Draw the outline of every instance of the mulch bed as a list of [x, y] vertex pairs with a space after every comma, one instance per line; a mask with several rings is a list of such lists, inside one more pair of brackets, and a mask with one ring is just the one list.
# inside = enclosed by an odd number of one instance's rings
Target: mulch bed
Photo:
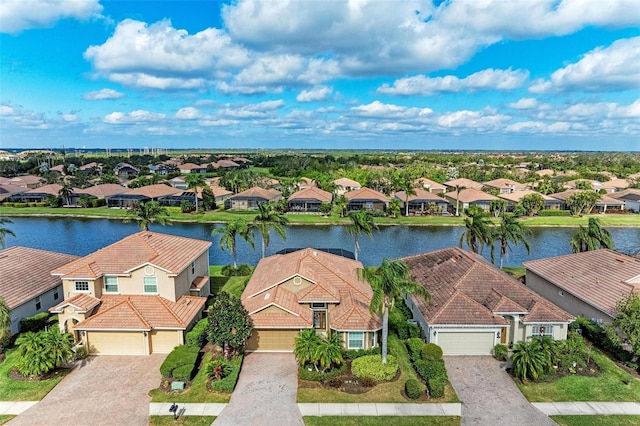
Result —
[[[324, 383], [315, 381], [311, 381], [299, 379], [298, 382], [298, 386], [302, 388], [320, 388], [331, 389], [351, 394], [362, 394], [366, 393], [375, 387], [364, 386], [358, 378], [351, 372], [351, 360], [346, 360], [347, 369], [344, 375], [336, 377], [336, 379], [330, 381], [334, 383], [339, 380], [341, 382], [340, 386], [333, 386], [327, 382]], [[389, 381], [393, 382], [398, 380], [401, 374], [400, 368], [394, 378]]]
[[15, 367], [9, 371], [8, 377], [13, 380], [19, 381], [30, 382], [45, 381], [53, 378], [68, 371], [70, 369], [59, 368], [61, 369], [55, 369], [45, 374], [40, 376], [30, 377], [26, 377], [19, 373], [17, 369]]

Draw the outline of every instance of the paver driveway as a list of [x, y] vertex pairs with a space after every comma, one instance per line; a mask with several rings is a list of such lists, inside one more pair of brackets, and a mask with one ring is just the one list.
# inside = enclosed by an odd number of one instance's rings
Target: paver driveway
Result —
[[275, 426], [304, 425], [299, 408], [296, 403], [297, 391], [297, 364], [292, 353], [249, 353], [245, 357], [239, 379], [228, 406], [221, 413], [214, 422], [215, 426], [229, 426], [246, 425]]
[[488, 356], [445, 356], [444, 358], [450, 381], [462, 403], [462, 411], [461, 426], [476, 425], [534, 426], [555, 425], [553, 421], [529, 403], [503, 368], [501, 363]]
[[42, 400], [33, 407], [27, 410], [7, 424], [11, 426], [56, 425], [119, 425], [142, 426], [148, 424], [150, 398], [148, 392], [159, 385], [161, 378], [159, 368], [166, 355], [159, 355], [145, 356], [98, 356], [89, 358], [66, 377]]

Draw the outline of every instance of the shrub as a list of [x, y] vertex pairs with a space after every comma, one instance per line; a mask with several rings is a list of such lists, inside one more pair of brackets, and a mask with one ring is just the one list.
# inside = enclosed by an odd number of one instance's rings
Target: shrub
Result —
[[15, 208], [24, 208], [28, 207], [28, 203], [25, 203], [17, 202], [13, 204], [14, 209]]
[[46, 207], [46, 203], [44, 202], [38, 202], [34, 203], [35, 205], [35, 207]]
[[405, 318], [405, 319], [409, 319], [413, 318], [413, 315], [411, 311], [407, 306], [403, 299], [397, 299], [395, 304], [395, 308], [401, 312]]
[[546, 210], [541, 210], [538, 212], [538, 216], [571, 216], [571, 211], [569, 210], [552, 210], [544, 209]]
[[508, 351], [508, 347], [502, 344], [498, 344], [494, 346], [493, 351], [494, 358], [500, 361], [506, 361], [507, 359]]
[[[188, 366], [189, 370], [189, 374], [193, 370], [199, 354], [199, 348], [185, 345], [178, 346], [170, 353], [162, 364], [160, 368], [161, 375], [166, 378], [174, 377], [173, 373], [178, 367]], [[180, 373], [184, 374], [187, 368], [185, 367]]]
[[407, 329], [408, 331], [408, 337], [411, 338], [420, 338], [421, 336], [421, 330], [420, 326], [416, 323], [408, 323]]
[[37, 332], [45, 329], [48, 324], [49, 314], [46, 312], [41, 312], [31, 317], [27, 317], [20, 320], [20, 332]]
[[246, 276], [251, 274], [251, 267], [246, 264], [240, 264], [235, 268], [231, 265], [225, 265], [221, 270], [221, 274], [224, 276]]
[[75, 355], [76, 359], [83, 360], [81, 359], [86, 359], [88, 355], [88, 352], [85, 346], [78, 346], [75, 350]]
[[196, 324], [186, 335], [185, 342], [186, 345], [199, 348], [203, 347], [207, 340], [207, 334], [208, 320], [205, 318], [196, 323]]
[[389, 354], [387, 357], [387, 363], [382, 365], [381, 356], [377, 355], [366, 356], [358, 358], [352, 361], [351, 368], [354, 375], [359, 378], [368, 377], [372, 378], [378, 381], [388, 381], [394, 378], [399, 368], [397, 360], [394, 356]]
[[217, 380], [211, 383], [211, 389], [218, 392], [227, 393], [232, 393], [234, 389], [237, 382], [243, 359], [243, 355], [235, 356], [231, 361], [232, 369], [227, 377], [226, 377], [221, 380]]
[[233, 365], [227, 360], [219, 356], [209, 362], [205, 368], [205, 373], [208, 377], [213, 378], [216, 380], [220, 380], [226, 377], [230, 374], [233, 369]]
[[439, 378], [428, 379], [428, 387], [432, 398], [440, 398], [444, 396], [444, 391], [446, 379], [437, 377]]
[[172, 376], [175, 380], [180, 381], [187, 382], [191, 380], [193, 371], [194, 369], [194, 365], [188, 364], [179, 366], [172, 371]]
[[106, 199], [102, 198], [93, 198], [95, 199], [91, 199], [90, 203], [93, 208], [101, 207], [106, 205]]
[[426, 381], [433, 378], [442, 378], [446, 379], [447, 375], [446, 368], [443, 360], [429, 361], [421, 360], [417, 360], [414, 365], [417, 372], [422, 378]]
[[635, 379], [631, 375], [627, 374], [628, 375], [624, 375], [626, 376], [622, 378], [622, 382], [626, 385], [628, 385], [632, 383]]
[[415, 399], [419, 398], [422, 392], [422, 387], [420, 383], [417, 379], [413, 378], [409, 378], [405, 384], [405, 391], [407, 395], [410, 399]]
[[334, 367], [334, 368], [323, 373], [321, 370], [317, 371], [312, 366], [309, 372], [309, 365], [299, 366], [298, 371], [298, 375], [301, 380], [304, 380], [320, 382], [326, 382], [333, 378], [346, 374], [347, 365], [344, 363], [338, 367]]
[[360, 379], [360, 384], [364, 387], [374, 387], [377, 383], [375, 380], [369, 377], [364, 377]]
[[406, 342], [407, 348], [412, 361], [414, 363], [421, 358], [421, 352], [425, 344], [420, 338], [409, 338]]
[[426, 343], [423, 347], [421, 351], [421, 358], [426, 361], [437, 361], [442, 359], [443, 353], [441, 347], [433, 343]]
[[369, 349], [343, 349], [342, 354], [343, 358], [352, 360], [363, 356], [374, 355], [381, 355], [381, 346], [377, 346]]

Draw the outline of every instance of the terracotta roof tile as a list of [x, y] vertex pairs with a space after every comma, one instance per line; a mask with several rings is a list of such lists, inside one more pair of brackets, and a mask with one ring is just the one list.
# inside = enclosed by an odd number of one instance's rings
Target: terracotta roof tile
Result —
[[389, 201], [388, 197], [381, 193], [372, 189], [365, 187], [345, 193], [345, 196], [349, 201], [366, 199], [367, 200], [377, 200], [385, 202], [385, 203]]
[[460, 186], [465, 188], [481, 190], [483, 186], [483, 184], [469, 179], [463, 178], [456, 179], [444, 182], [445, 185], [451, 188], [455, 188], [456, 186]]
[[[435, 193], [434, 192], [430, 192], [420, 188], [415, 189], [416, 195], [409, 195], [409, 202], [414, 201], [423, 201], [449, 204], [449, 202]], [[406, 195], [405, 191], [399, 191], [394, 194], [395, 197], [403, 202], [406, 200]]]
[[289, 197], [287, 201], [302, 200], [317, 200], [323, 202], [331, 202], [332, 198], [332, 193], [328, 192], [314, 186], [296, 192]]
[[82, 194], [86, 194], [94, 196], [98, 198], [105, 198], [105, 197], [123, 193], [129, 190], [120, 185], [116, 184], [100, 184], [87, 188], [79, 190], [78, 193]]
[[444, 195], [455, 202], [456, 198], [461, 202], [466, 203], [482, 201], [487, 201], [498, 200], [499, 198], [490, 194], [477, 189], [468, 188], [460, 191], [458, 195], [457, 191], [450, 191]]
[[348, 187], [359, 187], [362, 185], [358, 182], [344, 177], [334, 180], [333, 182], [335, 185], [340, 186], [345, 188]]
[[59, 313], [63, 312], [64, 308], [68, 306], [74, 307], [77, 311], [81, 312], [85, 312], [89, 311], [101, 303], [100, 299], [99, 299], [87, 294], [78, 294], [70, 298], [65, 300], [53, 307], [49, 309], [49, 312], [55, 313]]
[[256, 198], [261, 198], [267, 201], [275, 199], [281, 196], [281, 192], [273, 189], [265, 189], [257, 186], [251, 188], [247, 190], [234, 195], [230, 199]]
[[132, 195], [140, 195], [151, 198], [155, 198], [164, 196], [173, 195], [177, 194], [182, 192], [182, 190], [166, 185], [162, 184], [157, 184], [153, 185], [149, 185], [124, 192], [123, 194]]

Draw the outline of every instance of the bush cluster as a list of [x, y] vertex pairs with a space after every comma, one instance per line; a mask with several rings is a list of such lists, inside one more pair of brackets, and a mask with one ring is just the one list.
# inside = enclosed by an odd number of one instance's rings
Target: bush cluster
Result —
[[588, 319], [583, 317], [578, 317], [571, 325], [571, 330], [580, 330], [582, 335], [590, 341], [596, 346], [604, 351], [612, 353], [619, 361], [628, 362], [632, 360], [634, 356], [632, 352], [628, 351], [623, 348], [623, 343], [612, 325], [603, 326]]
[[507, 360], [508, 352], [508, 347], [502, 344], [498, 344], [494, 346], [493, 351], [494, 358], [500, 361], [505, 361]]
[[239, 264], [236, 269], [231, 264], [223, 266], [221, 270], [221, 274], [228, 277], [233, 276], [245, 276], [250, 275], [252, 271], [250, 266], [246, 264]]
[[243, 358], [242, 354], [231, 359], [230, 363], [232, 367], [230, 371], [227, 376], [220, 380], [217, 380], [211, 383], [212, 390], [223, 393], [232, 393], [236, 385], [241, 368]]
[[21, 318], [20, 323], [20, 332], [37, 332], [45, 329], [48, 324], [49, 318], [49, 312], [42, 312], [30, 317]]
[[414, 366], [418, 374], [426, 381], [435, 378], [440, 378], [447, 379], [447, 374], [445, 365], [443, 359], [433, 361], [419, 360], [414, 363]]
[[422, 385], [418, 380], [413, 378], [408, 378], [405, 384], [405, 391], [407, 396], [411, 399], [418, 399], [422, 392]]
[[342, 349], [342, 355], [344, 359], [348, 359], [352, 360], [363, 356], [374, 355], [381, 355], [381, 346], [377, 346], [369, 349]]
[[170, 353], [162, 364], [160, 368], [161, 375], [166, 378], [173, 378], [180, 381], [189, 381], [195, 368], [199, 353], [200, 348], [184, 345], [178, 346]]
[[205, 344], [207, 340], [207, 335], [208, 319], [204, 318], [196, 323], [196, 324], [190, 331], [186, 333], [185, 342], [186, 345], [199, 348], [202, 348]]
[[538, 212], [538, 216], [571, 216], [571, 211], [569, 210], [553, 210], [543, 209]]
[[377, 355], [363, 356], [352, 361], [351, 368], [354, 375], [359, 378], [368, 377], [378, 381], [388, 381], [394, 378], [399, 368], [397, 360], [395, 356], [389, 354], [387, 357], [387, 363], [382, 365], [381, 356]]
[[444, 396], [444, 392], [446, 380], [445, 378], [437, 377], [428, 380], [428, 386], [430, 394], [432, 398], [440, 398]]
[[443, 352], [440, 346], [433, 343], [425, 343], [421, 351], [421, 358], [426, 361], [435, 361], [442, 360]]
[[311, 371], [309, 371], [309, 365], [299, 366], [298, 373], [299, 378], [302, 380], [314, 381], [319, 382], [326, 382], [335, 377], [338, 377], [346, 374], [347, 367], [346, 363], [342, 363], [341, 365], [334, 368], [323, 373], [321, 370], [317, 371], [311, 366]]
[[419, 338], [408, 338], [406, 343], [411, 360], [414, 363], [422, 358], [422, 350], [425, 345], [423, 340]]
[[409, 338], [419, 338], [421, 335], [420, 327], [416, 324], [407, 321], [413, 317], [411, 312], [402, 299], [398, 299], [393, 309], [389, 311], [389, 325], [390, 331], [395, 332], [401, 340], [405, 340]]

